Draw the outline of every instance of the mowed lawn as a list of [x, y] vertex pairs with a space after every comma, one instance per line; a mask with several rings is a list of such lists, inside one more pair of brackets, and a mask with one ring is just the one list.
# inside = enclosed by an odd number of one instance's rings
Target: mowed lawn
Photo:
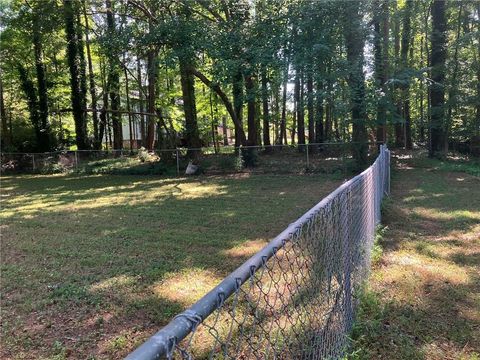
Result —
[[382, 258], [375, 266], [371, 277], [370, 290], [363, 302], [356, 333], [356, 355], [351, 359], [461, 359], [480, 360], [480, 177], [461, 172], [453, 172], [448, 170], [462, 168], [473, 174], [480, 174], [480, 165], [473, 163], [465, 164], [443, 163], [437, 160], [417, 159], [399, 159], [394, 162], [391, 197], [385, 204], [383, 221], [387, 228], [384, 233], [382, 244], [384, 251]]
[[121, 358], [157, 330], [176, 314], [198, 299], [235, 268], [338, 185], [341, 180], [332, 176], [321, 175], [301, 176], [256, 176], [204, 177], [172, 179], [136, 176], [57, 176], [40, 176], [3, 177], [1, 183], [1, 245], [2, 341], [0, 359], [61, 359], [65, 358], [94, 359]]

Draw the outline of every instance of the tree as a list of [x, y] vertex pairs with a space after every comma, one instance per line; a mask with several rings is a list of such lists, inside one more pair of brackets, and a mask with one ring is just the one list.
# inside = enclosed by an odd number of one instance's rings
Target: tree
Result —
[[349, 69], [348, 81], [350, 89], [352, 129], [353, 151], [353, 156], [357, 163], [362, 166], [367, 163], [367, 148], [366, 117], [367, 115], [365, 97], [365, 79], [363, 69], [364, 56], [363, 52], [364, 44], [364, 33], [361, 22], [360, 2], [354, 1], [344, 3], [345, 11], [345, 16], [344, 31]]
[[118, 111], [120, 108], [120, 64], [116, 47], [116, 40], [117, 32], [115, 23], [114, 10], [111, 0], [105, 0], [105, 4], [107, 15], [107, 44], [109, 44], [107, 48], [108, 66], [108, 78], [107, 82], [110, 101], [111, 116], [113, 132], [113, 143], [114, 149], [123, 149], [123, 139], [121, 115]]
[[64, 16], [67, 45], [67, 54], [70, 73], [71, 99], [72, 109], [75, 125], [76, 143], [79, 150], [84, 150], [89, 148], [88, 138], [87, 133], [86, 114], [85, 110], [83, 106], [86, 102], [81, 87], [81, 74], [80, 65], [79, 44], [77, 36], [76, 23], [76, 11], [78, 11], [73, 1], [64, 0]]
[[444, 151], [445, 147], [444, 109], [445, 103], [445, 66], [447, 54], [447, 27], [445, 9], [446, 5], [444, 0], [434, 0], [432, 4], [432, 22], [431, 45], [431, 53], [430, 62], [432, 77], [432, 83], [430, 87], [431, 109], [430, 131], [429, 142], [429, 156], [434, 157]]

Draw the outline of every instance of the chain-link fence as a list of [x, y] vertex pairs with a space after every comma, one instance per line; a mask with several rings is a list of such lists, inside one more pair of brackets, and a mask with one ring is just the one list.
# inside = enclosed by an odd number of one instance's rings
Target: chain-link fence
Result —
[[338, 188], [285, 230], [260, 251], [223, 280], [220, 284], [187, 310], [177, 316], [167, 325], [126, 358], [130, 359], [248, 359], [337, 359], [343, 356], [348, 348], [348, 335], [352, 328], [358, 300], [356, 296], [368, 273], [375, 229], [380, 220], [380, 207], [383, 196], [389, 192], [390, 166], [390, 151], [382, 145], [379, 155], [374, 163], [366, 170]]
[[[51, 173], [73, 171], [84, 173], [125, 174], [149, 174], [184, 175], [189, 163], [193, 163], [200, 173], [211, 174], [224, 174], [240, 172], [267, 173], [285, 174], [310, 172], [321, 173], [340, 173], [346, 175], [354, 165], [351, 155], [355, 143], [320, 143], [322, 144], [251, 146], [237, 148], [233, 146], [206, 147], [195, 149], [179, 148], [175, 149], [157, 150], [150, 152], [138, 149], [128, 150], [89, 150], [63, 151], [44, 153], [1, 153], [1, 167], [2, 173]], [[368, 144], [370, 157], [374, 158], [378, 151], [377, 144]]]

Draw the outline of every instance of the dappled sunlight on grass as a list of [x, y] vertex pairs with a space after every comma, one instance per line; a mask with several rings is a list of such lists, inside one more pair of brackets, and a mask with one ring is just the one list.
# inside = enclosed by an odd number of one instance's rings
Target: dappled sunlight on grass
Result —
[[363, 339], [365, 349], [372, 355], [365, 358], [408, 359], [477, 359], [480, 354], [480, 184], [478, 177], [466, 174], [449, 173], [444, 165], [437, 161], [427, 160], [406, 159], [399, 161], [397, 169], [393, 174], [391, 200], [386, 203], [384, 220], [388, 228], [383, 241], [384, 255], [372, 273], [371, 288], [379, 302], [377, 315], [381, 320], [364, 320], [370, 324], [377, 322], [364, 335], [368, 340]]
[[461, 221], [466, 220], [480, 220], [480, 212], [478, 211], [462, 210], [446, 211], [424, 207], [416, 207], [410, 210], [415, 214], [426, 219], [435, 221], [442, 220], [457, 220]]
[[154, 294], [163, 298], [188, 306], [192, 304], [204, 295], [223, 279], [214, 273], [214, 272], [197, 268], [191, 268], [187, 269], [183, 269], [180, 273], [167, 273], [162, 280], [152, 285], [152, 290]]
[[294, 176], [242, 175], [162, 179], [154, 176], [27, 176], [2, 178], [2, 207], [0, 211], [2, 238], [2, 315], [4, 319], [0, 356], [23, 352], [24, 358], [47, 358], [65, 350], [82, 358], [104, 358], [121, 357], [173, 317], [207, 292], [236, 267], [337, 186], [339, 181], [326, 175]]
[[268, 242], [266, 239], [258, 239], [256, 240], [248, 241], [240, 245], [237, 245], [229, 249], [223, 250], [222, 253], [229, 256], [236, 258], [246, 258], [252, 256], [263, 248]]
[[48, 212], [71, 211], [101, 208], [106, 206], [141, 205], [147, 202], [154, 201], [166, 201], [172, 197], [184, 200], [196, 199], [206, 197], [212, 197], [226, 194], [225, 186], [213, 183], [211, 184], [193, 181], [192, 182], [177, 184], [164, 184], [160, 181], [149, 184], [147, 188], [143, 187], [141, 183], [135, 183], [125, 186], [109, 186], [79, 191], [57, 191], [47, 194], [35, 193], [37, 194], [28, 193], [15, 196], [3, 202], [4, 211], [0, 212], [0, 218], [5, 218], [22, 215], [32, 215], [38, 212]]

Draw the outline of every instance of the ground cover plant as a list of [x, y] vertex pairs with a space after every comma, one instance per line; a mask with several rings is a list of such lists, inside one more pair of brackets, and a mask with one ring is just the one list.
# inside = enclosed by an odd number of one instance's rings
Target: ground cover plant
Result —
[[6, 177], [2, 179], [2, 207], [0, 215], [2, 227], [2, 345], [0, 357], [8, 359], [120, 358], [163, 325], [173, 316], [199, 298], [238, 265], [339, 184], [341, 179], [324, 175], [296, 176], [242, 175], [220, 177], [170, 178], [123, 176], [81, 176], [66, 175]]

